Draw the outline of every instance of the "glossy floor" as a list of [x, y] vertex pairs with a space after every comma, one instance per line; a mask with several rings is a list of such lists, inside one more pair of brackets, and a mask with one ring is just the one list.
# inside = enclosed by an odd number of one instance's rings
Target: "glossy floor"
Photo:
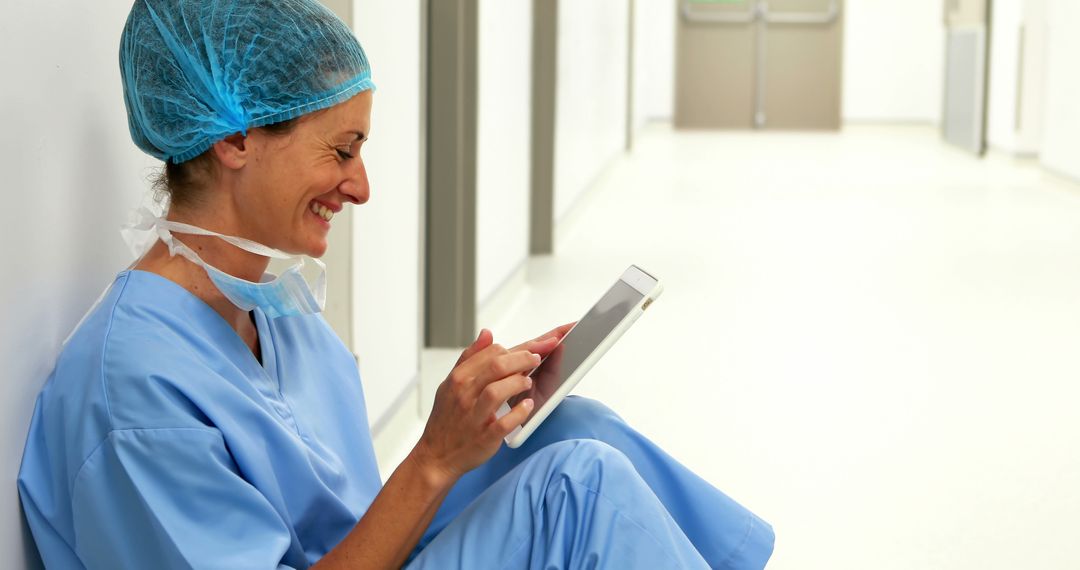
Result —
[[[634, 152], [618, 160], [561, 225], [557, 255], [532, 259], [502, 318], [486, 323], [500, 342], [512, 343], [580, 316], [628, 264], [639, 264], [664, 280], [666, 292], [581, 384], [579, 393], [600, 399], [677, 457], [773, 524], [779, 539], [770, 569], [955, 569], [1080, 568], [1080, 294], [1080, 186], [1047, 174], [1034, 162], [993, 155], [982, 161], [942, 144], [935, 129], [916, 127], [849, 127], [839, 134], [680, 133], [652, 126], [641, 134]], [[432, 351], [425, 355], [425, 392], [444, 374], [448, 353]]]

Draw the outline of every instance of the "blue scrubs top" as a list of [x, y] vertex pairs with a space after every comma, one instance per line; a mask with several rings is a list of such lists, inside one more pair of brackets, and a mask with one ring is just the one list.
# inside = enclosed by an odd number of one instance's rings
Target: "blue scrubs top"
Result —
[[133, 270], [120, 273], [110, 290], [65, 346], [36, 404], [18, 482], [27, 519], [48, 569], [198, 567], [227, 568], [307, 568], [337, 544], [354, 526], [381, 488], [355, 359], [319, 315], [267, 319], [258, 309], [253, 312], [261, 344], [262, 365], [229, 325], [206, 304], [175, 283], [152, 273]]

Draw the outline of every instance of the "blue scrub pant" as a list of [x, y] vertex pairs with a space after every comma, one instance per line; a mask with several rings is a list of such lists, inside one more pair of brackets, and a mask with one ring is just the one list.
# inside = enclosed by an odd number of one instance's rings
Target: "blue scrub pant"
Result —
[[407, 565], [409, 569], [446, 568], [480, 569], [493, 568], [703, 568], [748, 569], [763, 568], [773, 551], [774, 536], [772, 527], [670, 457], [600, 402], [572, 396], [564, 401], [520, 449], [504, 447], [487, 463], [465, 475], [450, 492]]

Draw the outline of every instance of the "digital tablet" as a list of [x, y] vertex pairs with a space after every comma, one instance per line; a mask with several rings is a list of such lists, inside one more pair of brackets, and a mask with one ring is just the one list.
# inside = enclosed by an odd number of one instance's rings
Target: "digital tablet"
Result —
[[657, 279], [633, 264], [622, 275], [588, 312], [576, 323], [553, 350], [529, 375], [533, 380], [533, 386], [502, 405], [497, 413], [498, 418], [504, 415], [518, 402], [531, 397], [534, 402], [533, 411], [524, 423], [506, 437], [507, 445], [513, 448], [521, 446], [603, 355], [643, 313], [661, 293], [663, 287]]

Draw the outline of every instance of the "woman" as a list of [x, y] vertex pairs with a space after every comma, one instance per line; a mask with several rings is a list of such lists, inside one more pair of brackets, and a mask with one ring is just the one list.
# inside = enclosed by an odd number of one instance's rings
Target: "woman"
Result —
[[167, 217], [146, 219], [139, 227], [157, 238], [130, 270], [124, 270], [69, 340], [37, 402], [19, 479], [21, 497], [36, 543], [49, 568], [485, 568], [490, 567], [761, 568], [772, 551], [772, 528], [681, 466], [596, 402], [568, 399], [521, 449], [509, 450], [500, 441], [532, 408], [527, 399], [499, 420], [494, 414], [500, 403], [530, 386], [526, 372], [555, 347], [568, 325], [509, 350], [494, 344], [490, 331], [482, 331], [440, 386], [424, 435], [384, 485], [378, 475], [355, 361], [321, 318], [321, 288], [310, 289], [295, 265], [276, 278], [264, 275], [270, 257], [322, 256], [333, 216], [346, 204], [364, 204], [370, 196], [361, 150], [369, 134], [373, 86], [366, 56], [349, 30], [314, 0], [136, 0], [124, 30], [120, 57], [131, 136], [141, 149], [166, 162], [163, 183], [171, 196]]

